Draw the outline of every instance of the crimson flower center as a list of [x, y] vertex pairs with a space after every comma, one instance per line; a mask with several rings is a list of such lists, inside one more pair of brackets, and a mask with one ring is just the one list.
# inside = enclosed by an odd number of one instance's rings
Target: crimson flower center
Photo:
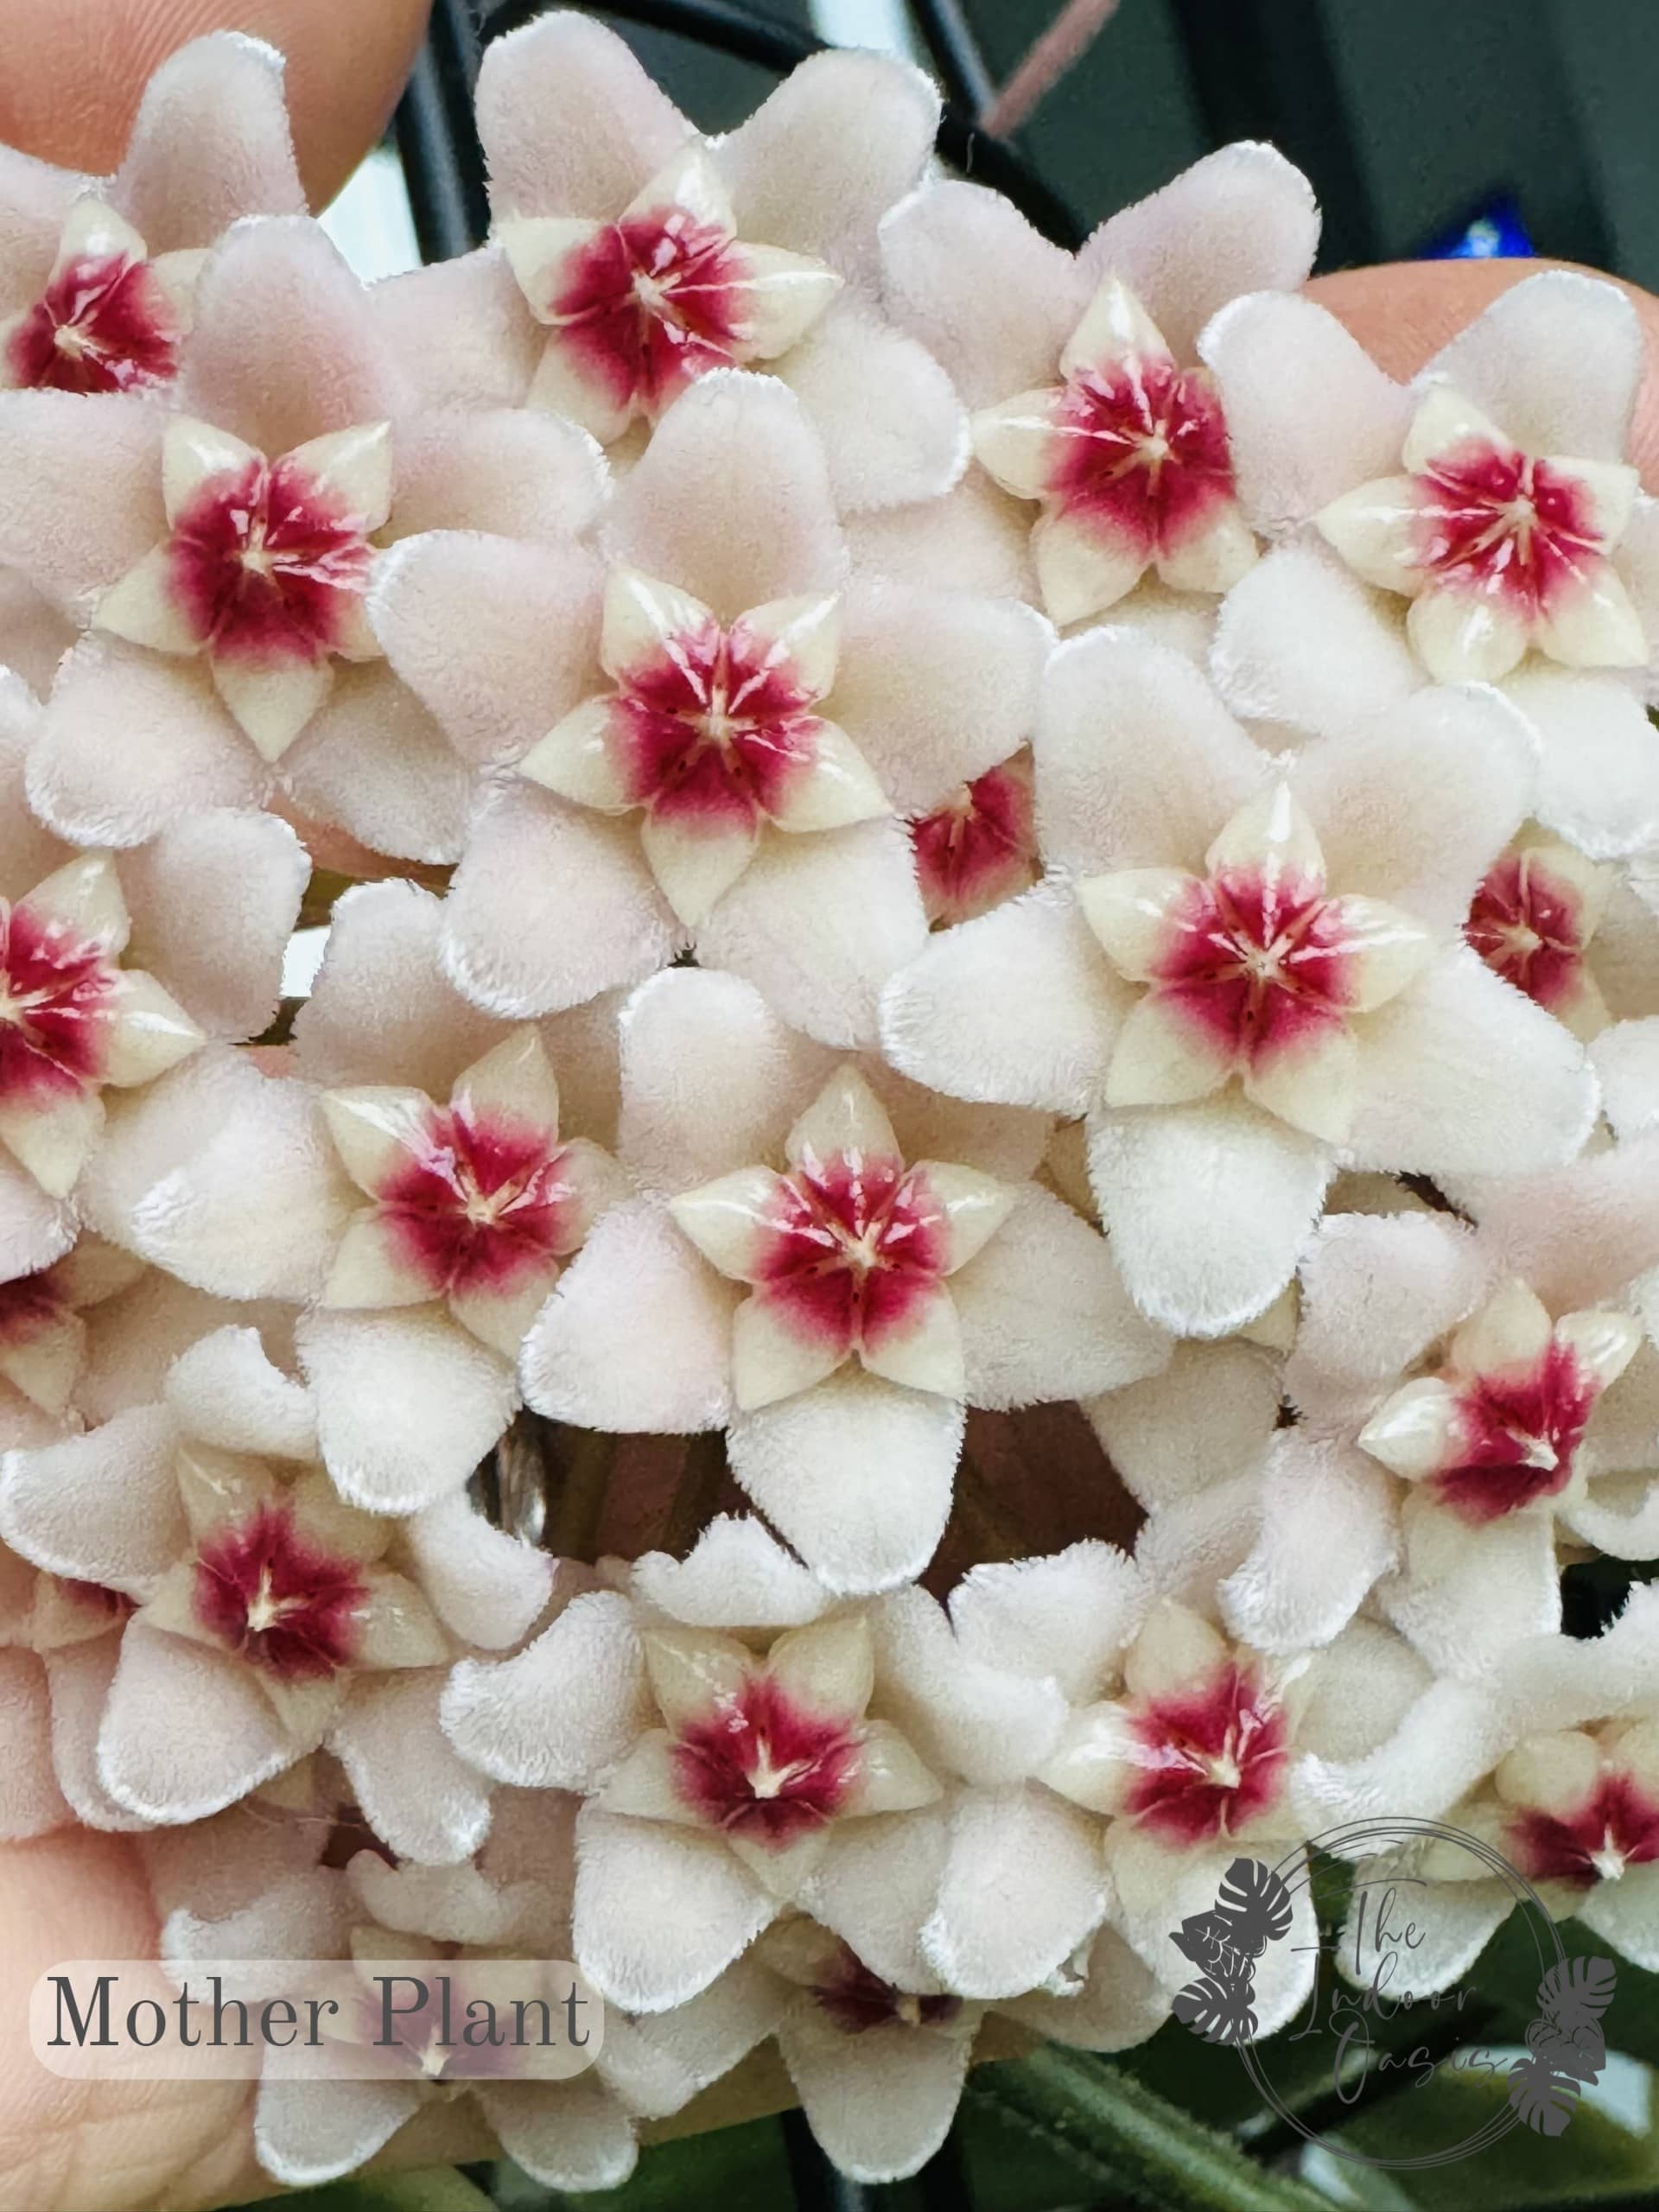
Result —
[[8, 342], [9, 365], [19, 387], [62, 390], [84, 394], [139, 390], [170, 381], [176, 371], [177, 318], [163, 284], [146, 260], [118, 255], [78, 257], [52, 277], [41, 296], [18, 322]]
[[1594, 525], [1591, 497], [1581, 482], [1544, 461], [1474, 435], [1463, 441], [1416, 478], [1418, 512], [1414, 563], [1445, 581], [1514, 599], [1535, 619], [1543, 613], [1554, 594], [1578, 579], [1586, 565], [1605, 556], [1605, 543]]
[[281, 661], [313, 661], [340, 646], [346, 624], [367, 585], [373, 552], [358, 518], [288, 457], [270, 464], [257, 459], [203, 483], [175, 522], [169, 544], [170, 587], [201, 641], [213, 653], [265, 665]]
[[1554, 1879], [1586, 1888], [1600, 1879], [1617, 1879], [1628, 1866], [1659, 1862], [1659, 1804], [1626, 1773], [1604, 1774], [1580, 1810], [1567, 1817], [1532, 1810], [1520, 1812], [1510, 1823], [1510, 1840], [1522, 1870], [1533, 1879]]
[[1553, 1339], [1530, 1369], [1522, 1376], [1484, 1376], [1474, 1378], [1460, 1389], [1456, 1463], [1433, 1476], [1434, 1488], [1442, 1501], [1469, 1522], [1481, 1524], [1564, 1490], [1572, 1478], [1573, 1464], [1599, 1395], [1599, 1384], [1584, 1370], [1569, 1347]]
[[960, 789], [944, 806], [911, 823], [910, 831], [920, 883], [931, 919], [959, 919], [1027, 880], [1034, 861], [1031, 784], [1017, 769], [1005, 765], [990, 769]]
[[550, 302], [550, 320], [579, 359], [620, 407], [639, 404], [653, 413], [684, 384], [710, 367], [729, 364], [735, 358], [742, 336], [741, 287], [748, 269], [741, 250], [724, 231], [671, 207], [629, 217], [607, 226], [571, 260], [563, 288]]
[[812, 1993], [818, 2005], [845, 2033], [860, 2034], [884, 2025], [929, 2026], [944, 2024], [955, 2018], [961, 2010], [961, 1999], [944, 1993], [918, 1994], [903, 1991], [874, 1974], [844, 1945], [823, 1980], [813, 1986]]
[[247, 1521], [213, 1537], [201, 1546], [196, 1563], [194, 1600], [198, 1618], [224, 1644], [253, 1666], [286, 1681], [322, 1680], [351, 1662], [359, 1646], [361, 1615], [368, 1594], [357, 1561], [328, 1553], [299, 1530], [287, 1504], [262, 1505]]
[[816, 760], [817, 724], [811, 699], [791, 660], [766, 641], [710, 623], [669, 639], [661, 653], [629, 671], [622, 681], [613, 711], [627, 800], [664, 817], [752, 824], [758, 815], [778, 815]]
[[10, 907], [0, 900], [0, 1101], [50, 1099], [83, 1090], [99, 1079], [104, 1063], [116, 971], [102, 949], [58, 922], [39, 920], [22, 907]]
[[1174, 551], [1211, 522], [1217, 508], [1234, 497], [1234, 479], [1224, 420], [1219, 404], [1201, 375], [1182, 371], [1167, 359], [1138, 357], [1072, 372], [1055, 416], [1058, 436], [1050, 492], [1069, 512], [1094, 516], [1104, 525], [1128, 534], [1151, 555]]
[[671, 1750], [674, 1780], [680, 1796], [712, 1825], [769, 1848], [782, 1849], [824, 1826], [842, 1808], [857, 1775], [860, 1740], [855, 1724], [811, 1711], [788, 1695], [771, 1676], [760, 1672], [749, 1677], [740, 1690], [720, 1700], [709, 1717], [683, 1726]]
[[1465, 938], [1491, 968], [1547, 1009], [1554, 1009], [1570, 999], [1580, 977], [1584, 951], [1580, 904], [1576, 890], [1559, 880], [1529, 852], [1504, 856], [1489, 873], [1478, 890], [1465, 926]]
[[1156, 968], [1155, 987], [1245, 1062], [1341, 1020], [1354, 993], [1339, 906], [1316, 883], [1271, 869], [1233, 869], [1193, 885], [1183, 906], [1172, 912], [1169, 943]]
[[497, 1112], [434, 1111], [421, 1143], [382, 1185], [377, 1203], [404, 1260], [428, 1278], [435, 1294], [512, 1289], [575, 1248], [581, 1235], [576, 1195], [565, 1168], [565, 1154], [548, 1130]]
[[780, 1181], [757, 1250], [753, 1278], [759, 1293], [804, 1336], [823, 1338], [844, 1354], [861, 1342], [872, 1347], [912, 1319], [918, 1303], [930, 1296], [946, 1269], [946, 1222], [921, 1168], [906, 1170], [902, 1161], [850, 1153], [810, 1159]]
[[1274, 1803], [1278, 1796], [1288, 1753], [1283, 1713], [1268, 1700], [1249, 1669], [1233, 1663], [1204, 1689], [1145, 1700], [1133, 1717], [1136, 1773], [1126, 1809], [1168, 1841], [1186, 1846], [1233, 1832]]

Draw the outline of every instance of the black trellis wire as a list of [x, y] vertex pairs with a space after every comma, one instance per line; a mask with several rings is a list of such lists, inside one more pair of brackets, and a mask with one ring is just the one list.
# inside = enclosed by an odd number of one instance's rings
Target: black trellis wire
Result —
[[[484, 48], [495, 39], [547, 12], [547, 0], [435, 0], [428, 37], [397, 114], [397, 134], [422, 256], [429, 262], [464, 252], [480, 243], [488, 230], [484, 162], [473, 119], [471, 94]], [[954, 170], [1002, 191], [1047, 238], [1069, 247], [1080, 244], [1084, 231], [1075, 213], [1009, 143], [982, 130], [974, 118], [994, 87], [957, 0], [910, 0], [918, 29], [947, 96], [937, 141], [940, 156]], [[827, 47], [815, 34], [730, 0], [607, 0], [603, 12], [639, 27], [670, 32], [781, 75]]]

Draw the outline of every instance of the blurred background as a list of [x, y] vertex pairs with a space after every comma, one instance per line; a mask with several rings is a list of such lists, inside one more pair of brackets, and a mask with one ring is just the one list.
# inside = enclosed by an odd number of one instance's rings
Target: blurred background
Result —
[[[1659, 8], [1655, 0], [1094, 0], [1099, 30], [1012, 137], [1015, 149], [1085, 230], [1103, 214], [1148, 192], [1205, 150], [1240, 137], [1270, 138], [1310, 175], [1325, 208], [1324, 268], [1426, 255], [1544, 253], [1603, 266], [1659, 288]], [[980, 111], [1060, 12], [1055, 0], [771, 0], [747, 11], [833, 42], [893, 50], [934, 68], [963, 111]], [[742, 118], [776, 79], [772, 73], [695, 39], [609, 18], [700, 126], [723, 130]], [[351, 183], [330, 217], [346, 250], [365, 275], [410, 265], [418, 250], [396, 161], [387, 148]], [[487, 0], [435, 0], [432, 54], [459, 76], [496, 10]]]

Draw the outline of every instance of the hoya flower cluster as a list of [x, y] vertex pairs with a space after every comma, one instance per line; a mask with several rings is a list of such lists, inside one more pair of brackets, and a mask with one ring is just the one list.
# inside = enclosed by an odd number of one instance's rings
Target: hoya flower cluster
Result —
[[[446, 2101], [557, 2189], [615, 2184], [640, 2132], [724, 2081], [730, 2111], [792, 2094], [849, 2173], [911, 2172], [944, 2137], [969, 2063], [1048, 2037], [1109, 2051], [1150, 2036], [1189, 1970], [1168, 1936], [1243, 1849], [1275, 1859], [1354, 1811], [1449, 1813], [1627, 1957], [1659, 1969], [1659, 1611], [1641, 1590], [1593, 1643], [1562, 1635], [1563, 1570], [1659, 1555], [1659, 517], [1624, 455], [1640, 340], [1624, 296], [1581, 276], [1526, 280], [1402, 388], [1301, 292], [1318, 228], [1306, 184], [1268, 148], [1228, 148], [1065, 254], [994, 194], [936, 172], [931, 88], [873, 56], [820, 56], [726, 139], [705, 139], [592, 22], [556, 14], [491, 48], [478, 92], [494, 229], [476, 253], [365, 289], [302, 207], [271, 53], [235, 36], [188, 47], [156, 75], [114, 178], [0, 168], [0, 1832], [128, 1831], [149, 1866], [171, 1955], [574, 1956], [610, 2012], [602, 2063], [576, 2081], [263, 2082], [258, 2154], [288, 2183], [340, 2175]], [[1485, 1942], [1508, 1897], [1435, 1864], [1445, 1980]], [[1283, 1944], [1257, 1974], [1264, 2032], [1306, 1999], [1313, 1955]], [[289, 939], [328, 920], [315, 989], [277, 1016]]]

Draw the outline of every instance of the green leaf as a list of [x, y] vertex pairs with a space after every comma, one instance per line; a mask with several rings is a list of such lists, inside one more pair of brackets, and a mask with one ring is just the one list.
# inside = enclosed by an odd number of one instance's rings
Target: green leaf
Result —
[[1329, 2212], [1329, 2202], [1304, 2185], [1265, 2171], [1230, 2141], [1116, 2066], [1085, 2054], [1052, 2046], [1023, 2060], [981, 2069], [969, 2080], [963, 2101], [969, 2110], [988, 2110], [1071, 2169], [1095, 2191], [1154, 2208], [1180, 2208], [1180, 2212]]
[[580, 2208], [580, 2212], [779, 2212], [795, 2202], [781, 2124], [773, 2117], [690, 2136], [643, 2149], [634, 2175], [618, 2189], [569, 2196], [548, 2190], [508, 2164], [499, 2169], [493, 2195], [503, 2212], [535, 2212], [536, 2207]]
[[[1407, 2173], [1378, 2171], [1344, 2161], [1338, 2164], [1345, 2192], [1362, 2205], [1397, 2207], [1402, 2190], [1422, 2212], [1525, 2212], [1525, 2208], [1611, 2206], [1659, 2192], [1659, 2140], [1634, 2134], [1586, 2101], [1561, 2136], [1552, 2139], [1520, 2126], [1471, 2157]], [[1508, 2073], [1490, 2075], [1441, 2071], [1431, 2082], [1371, 2113], [1363, 2113], [1338, 2132], [1337, 2139], [1370, 2155], [1395, 2158], [1444, 2151], [1473, 2135], [1508, 2103]]]

